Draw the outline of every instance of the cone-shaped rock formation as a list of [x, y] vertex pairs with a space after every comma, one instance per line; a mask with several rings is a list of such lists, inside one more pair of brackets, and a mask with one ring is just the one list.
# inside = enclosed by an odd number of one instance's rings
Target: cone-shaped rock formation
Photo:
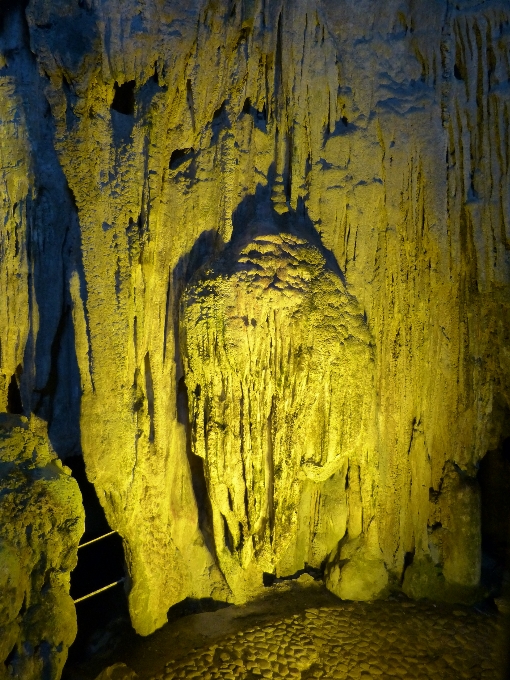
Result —
[[237, 248], [232, 247], [194, 279], [185, 292], [181, 305], [181, 341], [189, 399], [192, 451], [205, 460], [206, 479], [212, 507], [216, 555], [237, 600], [247, 596], [262, 585], [262, 571], [273, 573], [289, 544], [296, 541], [298, 508], [304, 478], [320, 483], [333, 476], [358, 449], [366, 426], [366, 395], [371, 393], [372, 364], [368, 328], [355, 299], [349, 295], [340, 277], [328, 268], [320, 250], [292, 234], [265, 233]]

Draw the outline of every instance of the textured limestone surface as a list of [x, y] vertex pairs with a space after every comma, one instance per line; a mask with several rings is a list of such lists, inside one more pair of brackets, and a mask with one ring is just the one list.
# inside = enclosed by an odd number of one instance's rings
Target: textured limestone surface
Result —
[[344, 680], [408, 678], [414, 680], [497, 680], [504, 678], [502, 634], [502, 618], [484, 616], [465, 609], [439, 611], [430, 605], [417, 606], [410, 603], [375, 603], [370, 605], [350, 604], [335, 608], [326, 607], [307, 609], [304, 613], [278, 620], [226, 637], [214, 645], [193, 651], [184, 658], [168, 663], [164, 671], [154, 676], [153, 680], [175, 680], [179, 678], [207, 680], [246, 680], [288, 678], [299, 680], [318, 678]]
[[[241, 565], [260, 535], [261, 556], [271, 537], [284, 536], [287, 526], [271, 527], [271, 513], [258, 507], [282, 483], [292, 490], [288, 499], [279, 499], [274, 517], [287, 517], [296, 550], [284, 553], [282, 540], [268, 559], [256, 559], [255, 576], [265, 564], [279, 576], [325, 563], [328, 587], [343, 597], [367, 599], [401, 587], [410, 595], [467, 600], [478, 584], [480, 569], [480, 503], [476, 473], [479, 460], [509, 435], [510, 77], [510, 11], [507, 0], [274, 0], [31, 0], [26, 7], [0, 12], [0, 225], [0, 409], [32, 411], [48, 421], [51, 440], [60, 456], [81, 450], [111, 527], [123, 537], [129, 574], [131, 616], [136, 629], [145, 635], [164, 623], [168, 607], [187, 596], [239, 599], [231, 556]], [[326, 270], [337, 271], [340, 299], [356, 300], [371, 346], [371, 366], [363, 383], [363, 415], [350, 402], [342, 415], [352, 426], [334, 453], [327, 448], [337, 434], [329, 425], [321, 432], [284, 425], [297, 438], [295, 456], [305, 440], [317, 439], [306, 453], [317, 471], [331, 460], [342, 461], [328, 479], [306, 476], [307, 464], [295, 463], [263, 478], [260, 467], [244, 502], [238, 466], [252, 452], [218, 448], [219, 423], [210, 457], [192, 444], [194, 399], [179, 344], [179, 301], [199, 268], [244, 237], [261, 209], [279, 225], [277, 216], [305, 226], [301, 238], [328, 258]], [[264, 419], [249, 424], [258, 438], [272, 429]], [[225, 488], [210, 479], [221, 471], [234, 471]], [[249, 319], [239, 343], [261, 332]], [[232, 382], [238, 368], [221, 365], [221, 375]], [[247, 572], [245, 597], [260, 587]], [[220, 410], [217, 384], [205, 386]], [[227, 440], [242, 421], [238, 416], [225, 434]], [[331, 353], [343, 336], [340, 326]], [[328, 398], [325, 384], [316, 399]], [[361, 431], [359, 446], [348, 443]]]
[[[366, 432], [364, 396], [371, 391], [372, 361], [368, 328], [355, 299], [348, 294], [339, 275], [327, 268], [324, 256], [307, 241], [289, 233], [274, 233], [271, 229], [246, 242], [226, 248], [222, 256], [194, 278], [182, 296], [181, 320], [183, 361], [190, 408], [192, 453], [204, 459], [208, 494], [211, 500], [214, 540], [218, 561], [237, 600], [244, 600], [248, 591], [262, 588], [263, 572], [296, 571], [308, 560], [313, 526], [321, 523], [321, 505], [311, 518], [308, 512], [298, 540], [298, 513], [304, 482], [322, 483], [341, 470], [337, 478], [345, 479], [348, 457], [355, 455]], [[345, 520], [337, 522], [329, 539], [332, 549], [345, 534]]]
[[78, 544], [84, 530], [84, 513], [78, 485], [49, 445], [44, 422], [34, 417], [29, 420], [24, 417], [0, 413], [0, 679], [15, 678], [21, 680], [59, 680], [67, 656], [67, 652], [76, 635], [76, 610], [69, 593], [70, 572], [76, 565]]

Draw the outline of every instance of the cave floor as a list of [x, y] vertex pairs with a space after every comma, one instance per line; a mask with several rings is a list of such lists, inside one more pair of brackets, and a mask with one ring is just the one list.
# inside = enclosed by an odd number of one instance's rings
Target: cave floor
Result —
[[[305, 679], [322, 678], [332, 679], [407, 678], [415, 680], [475, 680], [479, 679], [502, 680], [506, 639], [505, 617], [493, 611], [460, 606], [419, 603], [398, 599], [369, 603], [342, 602], [327, 592], [323, 586], [304, 579], [301, 583], [279, 584], [269, 589], [268, 596], [257, 602], [183, 617], [169, 623], [150, 637], [125, 640], [108, 659], [103, 658], [102, 668], [114, 662], [123, 662], [136, 671], [141, 680], [171, 680], [179, 678], [213, 680]], [[77, 678], [96, 677], [85, 673], [68, 675]]]

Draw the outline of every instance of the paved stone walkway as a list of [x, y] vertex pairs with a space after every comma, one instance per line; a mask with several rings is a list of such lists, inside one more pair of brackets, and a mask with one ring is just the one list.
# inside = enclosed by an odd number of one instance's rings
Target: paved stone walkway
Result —
[[196, 650], [177, 660], [167, 664], [163, 672], [155, 676], [153, 680], [173, 680], [178, 678], [208, 680], [258, 680], [262, 679], [309, 680], [320, 678], [344, 680], [408, 678], [414, 680], [497, 680], [502, 677], [504, 647], [503, 634], [503, 617], [485, 615], [466, 608], [446, 608], [407, 602], [378, 602], [370, 604], [351, 603], [334, 607], [311, 608], [300, 614], [289, 616], [268, 625], [262, 625], [231, 635], [212, 645]]

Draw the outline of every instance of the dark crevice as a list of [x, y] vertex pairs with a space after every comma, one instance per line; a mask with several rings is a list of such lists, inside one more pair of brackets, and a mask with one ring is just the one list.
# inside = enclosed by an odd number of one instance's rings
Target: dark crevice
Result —
[[251, 100], [248, 96], [243, 104], [242, 113], [244, 114], [251, 115], [253, 119], [255, 126], [263, 132], [267, 132], [267, 111], [265, 103], [261, 111], [257, 110], [252, 104]]
[[270, 587], [274, 585], [276, 579], [275, 575], [270, 573], [264, 572], [263, 575], [263, 583], [264, 587]]
[[7, 656], [4, 662], [5, 667], [8, 669], [9, 667], [14, 665], [16, 660], [18, 656], [18, 647], [16, 642], [11, 650]]
[[93, 10], [92, 4], [92, 0], [78, 0], [78, 6], [79, 8], [84, 10], [87, 14], [92, 14]]
[[145, 382], [148, 412], [150, 423], [149, 441], [154, 442], [155, 435], [154, 420], [155, 413], [154, 408], [154, 400], [155, 396], [154, 393], [153, 380], [150, 362], [150, 357], [149, 352], [147, 352], [144, 359], [145, 375]]
[[186, 425], [187, 439], [187, 444], [186, 448], [192, 484], [198, 511], [199, 528], [203, 536], [207, 549], [214, 555], [215, 551], [213, 531], [212, 512], [212, 507], [207, 487], [203, 459], [192, 452], [188, 411], [188, 395], [184, 377], [181, 377], [178, 382], [177, 391], [177, 404], [178, 420]]
[[224, 531], [224, 536], [225, 546], [232, 554], [235, 549], [234, 540], [232, 534], [228, 525], [228, 521], [224, 515], [222, 515]]
[[413, 550], [405, 553], [404, 559], [404, 563], [403, 568], [401, 580], [401, 585], [403, 584], [405, 573], [409, 566], [410, 567], [414, 560], [415, 554], [415, 548], [413, 548]]
[[334, 124], [331, 132], [328, 125], [325, 126], [324, 137], [324, 141], [332, 137], [336, 137], [351, 134], [358, 129], [356, 125], [351, 121], [348, 118], [344, 113]]
[[[429, 502], [437, 504], [441, 495], [442, 489], [442, 488], [441, 488], [437, 489], [437, 490], [430, 486], [429, 491]], [[441, 487], [442, 487], [442, 483], [441, 482]]]
[[195, 119], [194, 102], [191, 79], [187, 79], [186, 85], [187, 101], [189, 111], [192, 123], [193, 130], [195, 130]]
[[154, 68], [154, 72], [152, 76], [151, 77], [152, 82], [156, 84], [159, 88], [160, 85], [159, 76], [157, 68], [157, 64], [155, 64]]
[[59, 374], [58, 365], [60, 353], [62, 349], [62, 343], [67, 324], [70, 320], [71, 311], [68, 306], [61, 315], [51, 344], [50, 355], [50, 367], [46, 384], [39, 390], [34, 390], [37, 394], [37, 400], [33, 407], [36, 414], [49, 422], [52, 420], [52, 403], [58, 386]]
[[21, 394], [17, 376], [13, 374], [10, 381], [8, 386], [7, 401], [7, 412], [13, 414], [23, 414], [23, 408]]
[[171, 275], [169, 275], [167, 286], [166, 302], [165, 307], [165, 320], [164, 325], [163, 348], [163, 363], [165, 363], [166, 357], [166, 351], [168, 339], [168, 335], [171, 325], [172, 306], [171, 303]]
[[135, 109], [135, 94], [134, 92], [136, 83], [134, 79], [120, 85], [115, 81], [114, 88], [114, 97], [111, 106], [111, 108], [121, 114], [133, 116]]
[[214, 111], [212, 122], [212, 127], [213, 133], [211, 141], [211, 144], [214, 145], [218, 143], [220, 133], [222, 130], [230, 127], [230, 122], [227, 110], [227, 102], [224, 100], [220, 107]]
[[226, 109], [226, 101], [223, 101], [220, 107], [214, 111], [213, 117], [213, 121], [214, 121], [218, 119], [225, 113]]
[[74, 112], [74, 107], [78, 100], [78, 98], [71, 85], [63, 75], [62, 80], [62, 89], [64, 93], [66, 100], [66, 127], [70, 131], [78, 120], [78, 118]]
[[231, 606], [229, 603], [215, 600], [212, 598], [194, 598], [188, 597], [171, 607], [168, 612], [168, 621], [173, 622], [185, 616], [209, 612], [213, 612]]
[[280, 98], [283, 93], [283, 67], [282, 44], [282, 16], [280, 12], [278, 19], [277, 28], [277, 37], [275, 53], [275, 75], [274, 90], [275, 94], [276, 110], [283, 112], [283, 106], [281, 106]]
[[18, 611], [18, 616], [22, 618], [26, 613], [27, 609], [27, 595], [26, 593], [23, 599], [22, 605], [19, 612]]
[[243, 27], [240, 32], [239, 37], [236, 43], [235, 47], [236, 51], [243, 43], [247, 43], [250, 33], [250, 28], [248, 27]]
[[230, 488], [227, 489], [228, 498], [228, 502], [230, 511], [232, 512], [234, 508], [233, 504], [233, 500]]
[[114, 97], [111, 106], [111, 118], [113, 130], [113, 137], [114, 145], [118, 147], [129, 143], [132, 133], [135, 120], [135, 81], [133, 80], [120, 85], [116, 82], [114, 86]]
[[[305, 574], [312, 576], [315, 581], [322, 581], [324, 576], [324, 569], [322, 565], [321, 568], [316, 568], [305, 564], [305, 567], [290, 575], [277, 577], [274, 573], [263, 572], [263, 585], [266, 587], [270, 587], [277, 583], [281, 583], [287, 581], [300, 579], [298, 578]], [[326, 559], [323, 564], [326, 565]]]
[[502, 566], [510, 569], [510, 438], [505, 438], [497, 449], [488, 452], [480, 462], [477, 478], [480, 484], [481, 498], [482, 539], [483, 552]]
[[169, 163], [169, 169], [173, 170], [177, 170], [182, 164], [193, 157], [194, 153], [194, 148], [186, 148], [184, 149], [177, 149], [172, 152]]
[[291, 199], [292, 181], [292, 162], [293, 140], [293, 135], [292, 130], [289, 130], [287, 135], [286, 150], [286, 166], [284, 172], [284, 183], [286, 199], [289, 203]]

